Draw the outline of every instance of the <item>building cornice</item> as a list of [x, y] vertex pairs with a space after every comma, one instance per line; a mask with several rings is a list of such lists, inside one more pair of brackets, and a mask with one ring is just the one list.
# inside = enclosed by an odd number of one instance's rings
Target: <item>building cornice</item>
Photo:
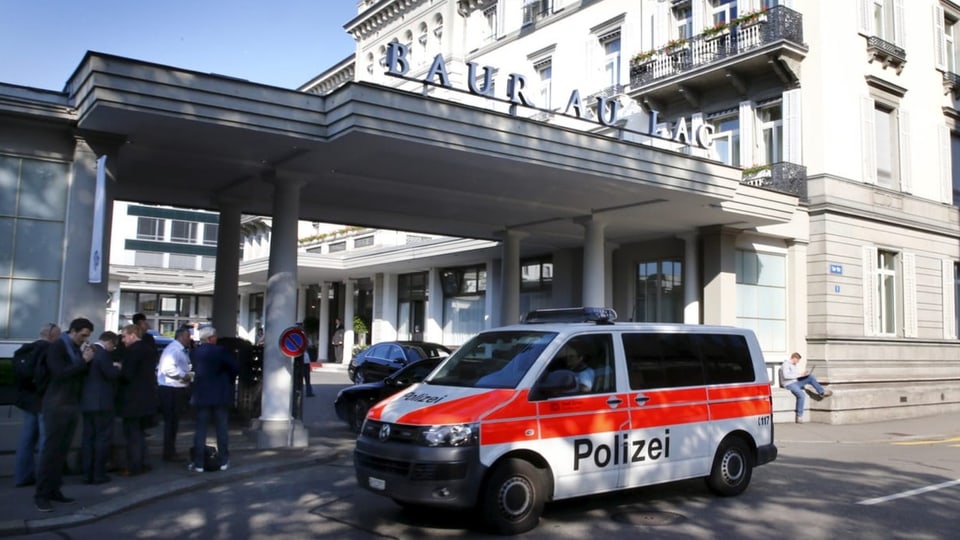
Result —
[[389, 26], [394, 22], [423, 4], [427, 0], [383, 0], [344, 25], [344, 29], [357, 40], [365, 39], [369, 36]]

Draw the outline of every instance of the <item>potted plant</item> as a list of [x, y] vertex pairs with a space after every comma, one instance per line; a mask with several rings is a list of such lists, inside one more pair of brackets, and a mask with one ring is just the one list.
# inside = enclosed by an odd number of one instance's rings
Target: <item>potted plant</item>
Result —
[[748, 27], [758, 23], [766, 21], [767, 7], [744, 14], [731, 22], [741, 27]]
[[666, 54], [673, 54], [683, 49], [688, 43], [686, 39], [674, 39], [667, 42], [663, 49]]
[[361, 345], [366, 345], [366, 336], [368, 332], [368, 329], [365, 323], [359, 316], [355, 316], [353, 322], [353, 329], [356, 336], [358, 340]]
[[656, 51], [654, 50], [650, 50], [635, 54], [630, 60], [630, 68], [638, 68], [648, 63], [652, 60], [655, 55]]
[[768, 164], [756, 165], [756, 164], [743, 169], [742, 178], [742, 182], [754, 185], [759, 185], [763, 179], [769, 178], [771, 175], [770, 171], [772, 167]]
[[702, 34], [705, 38], [709, 39], [715, 37], [725, 34], [729, 32], [729, 25], [723, 22], [719, 22], [714, 25], [703, 29]]

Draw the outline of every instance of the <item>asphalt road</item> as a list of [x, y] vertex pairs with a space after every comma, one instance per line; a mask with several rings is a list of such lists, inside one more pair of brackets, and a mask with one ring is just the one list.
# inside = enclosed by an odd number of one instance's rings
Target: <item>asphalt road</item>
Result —
[[[960, 517], [955, 508], [960, 497], [960, 439], [899, 442], [887, 436], [860, 442], [805, 440], [785, 427], [777, 441], [781, 456], [772, 464], [755, 469], [751, 487], [740, 497], [720, 498], [711, 494], [700, 479], [549, 504], [538, 528], [522, 536], [527, 538], [580, 539], [608, 535], [665, 538], [893, 538], [934, 539], [956, 538]], [[309, 400], [306, 418], [313, 439], [318, 436], [339, 450], [328, 462], [264, 478], [250, 479], [166, 498], [86, 526], [33, 535], [29, 538], [91, 539], [114, 538], [188, 539], [276, 537], [358, 539], [383, 538], [482, 538], [471, 512], [409, 512], [387, 499], [357, 488], [352, 469], [352, 434], [333, 416], [332, 403], [336, 391], [348, 382], [342, 370], [314, 374], [316, 397]]]

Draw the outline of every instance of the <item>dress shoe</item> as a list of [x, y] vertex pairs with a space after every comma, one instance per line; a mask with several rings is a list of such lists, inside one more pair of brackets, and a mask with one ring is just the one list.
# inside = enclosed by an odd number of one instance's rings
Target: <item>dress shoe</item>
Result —
[[67, 497], [59, 490], [49, 497], [50, 502], [51, 501], [66, 504], [73, 503], [77, 500]]
[[52, 512], [54, 509], [49, 499], [43, 498], [36, 498], [35, 503], [37, 510], [41, 512]]

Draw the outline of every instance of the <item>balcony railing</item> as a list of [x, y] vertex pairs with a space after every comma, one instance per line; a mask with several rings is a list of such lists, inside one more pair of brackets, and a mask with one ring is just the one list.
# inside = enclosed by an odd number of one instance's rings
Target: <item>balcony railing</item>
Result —
[[766, 189], [798, 196], [801, 201], [807, 201], [807, 175], [805, 166], [788, 162], [778, 162], [757, 170], [745, 171], [741, 183]]
[[897, 70], [898, 75], [901, 72], [906, 62], [906, 51], [902, 48], [892, 43], [888, 42], [877, 36], [869, 36], [867, 39], [867, 50], [870, 55], [871, 60], [878, 60], [882, 63], [884, 67], [892, 67]]
[[729, 26], [704, 33], [687, 40], [636, 57], [631, 62], [631, 83], [634, 88], [662, 78], [698, 68], [727, 58], [736, 56], [778, 41], [785, 40], [799, 44], [803, 43], [802, 14], [784, 6], [777, 6], [739, 20]]
[[945, 93], [952, 93], [955, 99], [960, 93], [960, 75], [952, 72], [943, 72], [943, 84]]

